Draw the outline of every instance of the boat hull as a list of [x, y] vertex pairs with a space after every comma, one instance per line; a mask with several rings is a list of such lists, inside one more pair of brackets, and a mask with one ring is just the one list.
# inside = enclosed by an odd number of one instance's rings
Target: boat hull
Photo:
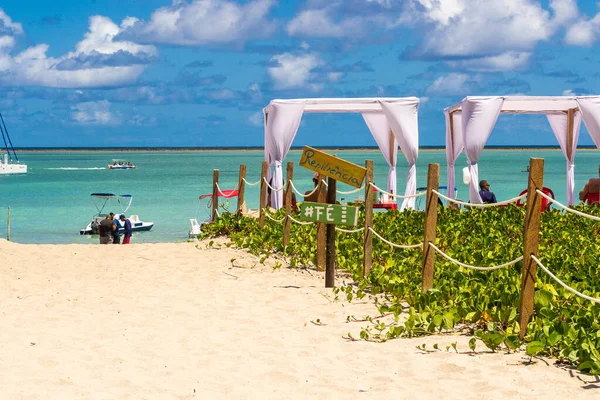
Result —
[[26, 174], [27, 172], [27, 165], [23, 164], [14, 164], [8, 163], [8, 164], [1, 162], [0, 163], [0, 175], [15, 174]]
[[134, 169], [137, 167], [133, 165], [132, 166], [118, 165], [108, 165], [108, 168], [111, 169], [119, 170], [130, 169]]
[[[132, 231], [137, 232], [150, 231], [154, 225], [154, 222], [139, 222], [134, 225], [132, 222]], [[93, 228], [91, 223], [85, 228], [80, 230], [80, 235], [98, 235], [97, 229]], [[124, 233], [124, 227], [118, 230], [120, 234]]]

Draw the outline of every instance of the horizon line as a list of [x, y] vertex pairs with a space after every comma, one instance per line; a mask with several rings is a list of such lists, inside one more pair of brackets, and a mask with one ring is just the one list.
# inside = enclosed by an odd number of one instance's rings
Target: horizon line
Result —
[[[23, 146], [13, 148], [19, 151], [26, 151], [31, 150], [38, 151], [49, 150], [47, 151], [72, 150], [101, 150], [120, 151], [139, 150], [146, 151], [169, 150], [197, 150], [201, 151], [220, 150], [263, 150], [265, 146], [169, 146], [134, 146], [130, 147], [116, 146], [78, 146], [66, 147], [60, 146], [52, 147], [48, 146], [32, 147]], [[485, 149], [560, 149], [560, 145], [491, 145], [483, 147]], [[335, 150], [378, 150], [378, 146], [317, 146], [317, 148]], [[419, 149], [432, 150], [444, 150], [446, 146], [431, 145], [433, 146], [420, 146]], [[584, 145], [576, 147], [578, 149], [596, 149], [596, 145]], [[292, 146], [289, 150], [302, 150], [305, 146]]]

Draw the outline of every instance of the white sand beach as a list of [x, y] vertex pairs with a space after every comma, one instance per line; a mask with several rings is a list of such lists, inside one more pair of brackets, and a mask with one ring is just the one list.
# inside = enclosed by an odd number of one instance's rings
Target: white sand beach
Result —
[[[273, 269], [273, 260], [262, 266], [257, 258], [237, 248], [206, 248], [206, 243], [134, 244], [126, 246], [74, 245], [25, 245], [0, 240], [0, 251], [3, 256], [0, 278], [0, 399], [318, 399], [590, 399], [600, 397], [600, 379], [555, 365], [552, 360], [535, 358], [531, 363], [525, 354], [490, 353], [480, 344], [476, 355], [468, 352], [468, 337], [459, 335], [395, 340], [384, 343], [345, 340], [350, 331], [356, 338], [367, 322], [347, 322], [347, 318], [379, 315], [370, 301], [334, 301], [331, 289], [325, 289], [323, 274], [312, 270]], [[415, 347], [424, 342], [430, 350], [436, 342], [442, 351], [424, 353]], [[459, 353], [444, 348], [456, 341]]]

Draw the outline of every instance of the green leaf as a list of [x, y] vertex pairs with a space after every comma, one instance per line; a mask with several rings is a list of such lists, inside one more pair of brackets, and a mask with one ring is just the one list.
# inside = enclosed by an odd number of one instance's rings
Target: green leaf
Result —
[[532, 356], [534, 356], [541, 352], [545, 347], [545, 343], [538, 341], [533, 341], [528, 344], [526, 348], [526, 354]]
[[475, 351], [476, 345], [476, 339], [477, 338], [473, 337], [469, 340], [468, 344], [469, 348], [471, 351]]

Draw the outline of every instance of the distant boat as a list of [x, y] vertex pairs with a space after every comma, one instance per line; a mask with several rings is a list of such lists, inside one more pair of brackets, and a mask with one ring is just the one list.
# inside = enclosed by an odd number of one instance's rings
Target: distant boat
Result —
[[108, 165], [109, 170], [110, 169], [120, 169], [118, 170], [127, 169], [135, 169], [137, 165], [135, 165], [130, 162], [125, 160], [113, 159], [113, 163]]
[[4, 145], [4, 150], [0, 150], [0, 175], [7, 174], [23, 174], [27, 173], [27, 165], [23, 164], [20, 164], [9, 135], [2, 115], [0, 113], [0, 130]]

